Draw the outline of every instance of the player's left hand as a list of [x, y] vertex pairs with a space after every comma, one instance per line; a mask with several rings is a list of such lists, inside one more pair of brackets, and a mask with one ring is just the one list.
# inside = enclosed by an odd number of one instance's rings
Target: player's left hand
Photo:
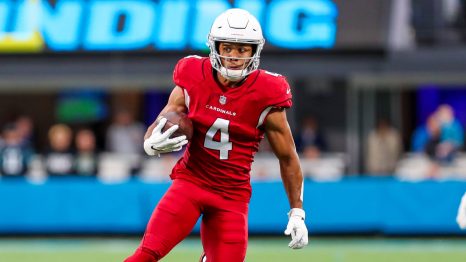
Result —
[[305, 217], [305, 210], [298, 208], [293, 208], [288, 212], [289, 221], [287, 227], [285, 231], [285, 235], [291, 235], [292, 239], [288, 246], [293, 249], [298, 249], [302, 248], [308, 244], [308, 231], [304, 221]]
[[466, 193], [465, 193], [462, 198], [459, 206], [457, 215], [456, 220], [461, 229], [466, 229]]

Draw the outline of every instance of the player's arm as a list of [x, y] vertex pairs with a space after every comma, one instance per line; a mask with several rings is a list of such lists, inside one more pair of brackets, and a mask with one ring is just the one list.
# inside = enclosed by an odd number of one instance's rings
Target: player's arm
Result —
[[273, 151], [279, 160], [281, 175], [291, 208], [302, 208], [303, 204], [302, 201], [302, 188], [303, 178], [298, 156], [295, 147], [291, 131], [287, 121], [285, 110], [281, 109], [272, 109], [266, 119], [265, 126], [266, 134]]
[[[178, 129], [178, 125], [174, 125], [164, 132], [161, 131], [167, 121], [165, 118], [157, 120], [158, 116], [154, 121], [148, 128], [144, 137], [144, 148], [145, 152], [149, 155], [158, 155], [162, 153], [177, 151], [181, 150], [182, 146], [188, 143], [185, 136], [180, 136], [173, 138], [168, 138]], [[159, 115], [162, 113], [174, 111], [181, 112], [186, 112], [185, 100], [183, 90], [179, 86], [175, 86], [169, 97], [168, 102]]]
[[308, 242], [308, 232], [304, 222], [305, 216], [304, 210], [302, 209], [303, 205], [302, 195], [303, 189], [303, 177], [299, 161], [291, 131], [287, 120], [285, 110], [276, 108], [271, 110], [266, 119], [265, 126], [265, 130], [270, 144], [279, 161], [280, 167], [280, 171], [284, 186], [287, 194], [291, 209], [288, 214], [289, 220], [285, 234], [292, 236], [292, 240], [288, 246], [294, 249], [304, 247]]
[[[182, 112], [186, 113], [187, 109], [185, 103], [185, 99], [183, 91], [181, 87], [177, 86], [175, 86], [170, 95], [167, 103], [160, 113], [159, 114], [159, 115], [163, 113], [175, 111], [178, 112]], [[150, 137], [156, 125], [157, 118], [155, 119], [153, 123], [149, 126], [145, 134], [144, 139], [146, 139]]]

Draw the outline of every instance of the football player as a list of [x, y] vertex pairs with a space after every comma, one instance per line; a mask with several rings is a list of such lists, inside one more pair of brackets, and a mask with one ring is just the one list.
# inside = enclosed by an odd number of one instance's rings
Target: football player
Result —
[[299, 249], [308, 244], [308, 231], [304, 222], [305, 214], [302, 201], [303, 193], [303, 176], [285, 111], [292, 105], [290, 88], [284, 76], [259, 69], [260, 56], [264, 43], [261, 27], [256, 18], [243, 9], [229, 9], [216, 18], [208, 35], [209, 57], [190, 56], [180, 60], [175, 68], [173, 78], [176, 84], [163, 111], [186, 112], [193, 123], [194, 137], [188, 142], [185, 136], [169, 137], [177, 129], [176, 125], [162, 133], [166, 119], [155, 122], [149, 127], [145, 136], [144, 149], [149, 156], [179, 150], [187, 143], [184, 154], [174, 167], [171, 174], [172, 184], [153, 212], [140, 245], [134, 254], [125, 261], [132, 262], [158, 261], [191, 232], [198, 218], [202, 215], [201, 238], [205, 255], [201, 256], [201, 261], [241, 262], [245, 259], [248, 237], [248, 205], [251, 196], [250, 173], [252, 161], [265, 133], [280, 164], [281, 175], [290, 206], [285, 234], [291, 235], [290, 249]]

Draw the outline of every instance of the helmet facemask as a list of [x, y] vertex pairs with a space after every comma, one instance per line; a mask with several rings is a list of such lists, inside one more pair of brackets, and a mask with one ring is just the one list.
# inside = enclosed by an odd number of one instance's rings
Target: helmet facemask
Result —
[[[220, 72], [222, 76], [229, 80], [237, 81], [245, 77], [253, 72], [258, 69], [260, 62], [260, 53], [264, 45], [264, 41], [232, 41], [232, 39], [222, 39], [220, 40], [213, 37], [209, 36], [209, 40], [208, 44], [210, 48], [210, 53], [209, 57], [213, 68]], [[220, 42], [251, 44], [253, 48], [253, 53], [251, 57], [236, 57], [224, 56], [220, 55], [218, 49]], [[230, 59], [241, 60], [250, 60], [244, 62], [241, 69], [229, 69], [224, 66], [221, 59], [226, 60]]]

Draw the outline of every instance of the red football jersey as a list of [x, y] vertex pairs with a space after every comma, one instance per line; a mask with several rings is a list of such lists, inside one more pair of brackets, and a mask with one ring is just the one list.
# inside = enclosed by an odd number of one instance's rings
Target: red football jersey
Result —
[[193, 137], [187, 146], [185, 153], [172, 170], [171, 179], [180, 178], [188, 180], [218, 193], [227, 198], [249, 202], [251, 196], [250, 171], [254, 155], [258, 150], [259, 144], [264, 135], [263, 122], [271, 108], [276, 107], [290, 108], [292, 104], [290, 88], [285, 78], [281, 75], [261, 70], [257, 70], [249, 75], [240, 86], [232, 88], [220, 85], [214, 78], [214, 71], [208, 58], [196, 56], [189, 56], [180, 60], [175, 68], [173, 77], [175, 84], [183, 89], [189, 118], [192, 120], [194, 129]]

